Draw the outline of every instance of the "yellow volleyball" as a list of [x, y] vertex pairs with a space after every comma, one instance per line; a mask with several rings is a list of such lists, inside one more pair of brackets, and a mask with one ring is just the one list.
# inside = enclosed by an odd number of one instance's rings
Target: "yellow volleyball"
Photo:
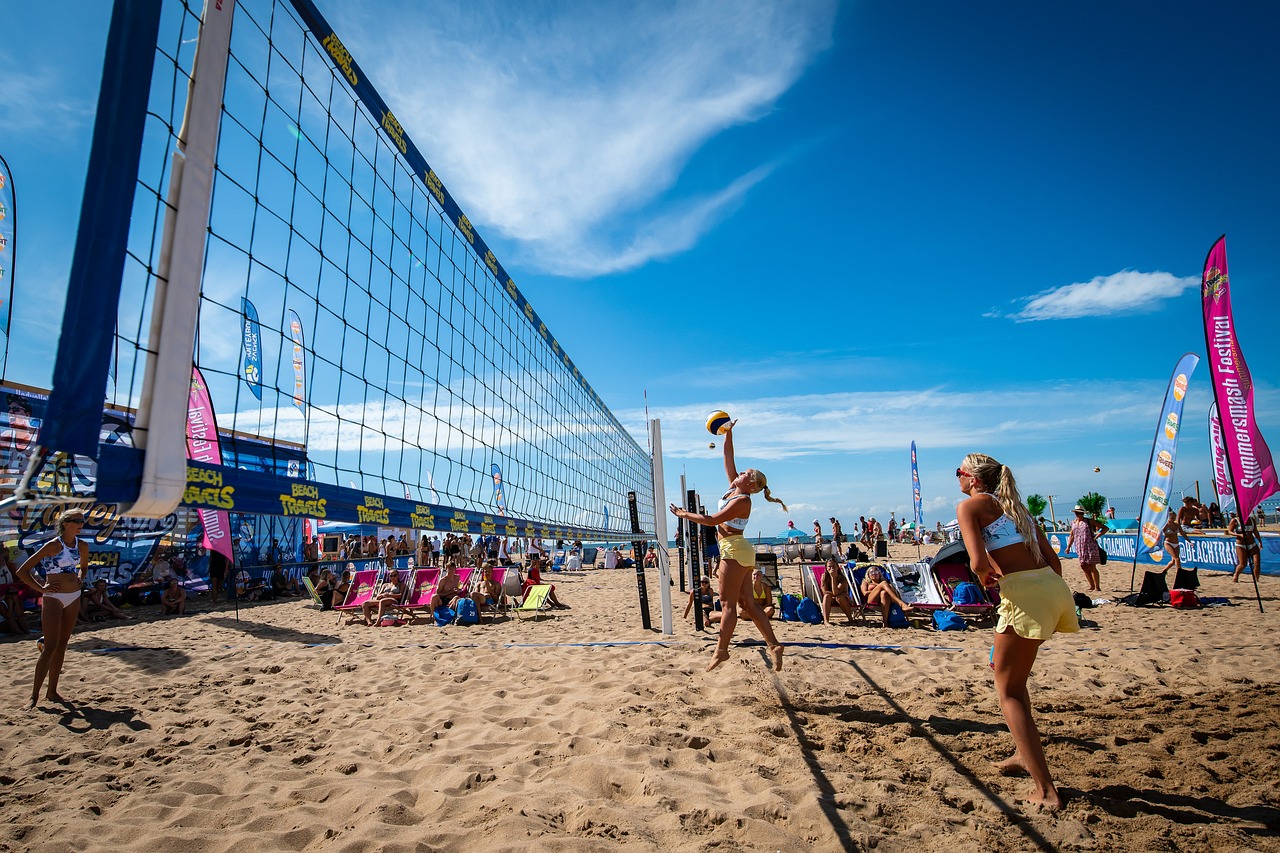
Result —
[[706, 420], [706, 426], [708, 431], [713, 435], [717, 435], [724, 434], [731, 420], [729, 415], [723, 411], [717, 410], [709, 414]]

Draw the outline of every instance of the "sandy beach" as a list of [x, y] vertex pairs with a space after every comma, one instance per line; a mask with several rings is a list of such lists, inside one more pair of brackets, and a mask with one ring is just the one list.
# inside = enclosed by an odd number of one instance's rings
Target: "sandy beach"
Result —
[[[568, 608], [535, 622], [512, 619], [479, 627], [335, 625], [336, 618], [297, 598], [233, 609], [195, 599], [195, 616], [160, 618], [151, 607], [134, 610], [138, 621], [83, 625], [72, 639], [60, 690], [70, 703], [27, 710], [35, 641], [0, 643], [4, 683], [0, 851], [596, 851], [773, 851], [1280, 850], [1280, 579], [1262, 577], [1264, 615], [1252, 600], [1253, 586], [1201, 571], [1204, 595], [1230, 596], [1237, 604], [1197, 611], [1102, 606], [1086, 611], [1088, 629], [1046, 643], [1033, 674], [1032, 694], [1049, 761], [1069, 803], [1057, 814], [1018, 805], [1026, 780], [1001, 777], [987, 764], [1012, 752], [986, 665], [992, 629], [946, 632], [778, 623], [788, 647], [784, 672], [773, 673], [754, 628], [742, 624], [730, 662], [704, 674], [714, 637], [679, 618], [684, 602], [676, 589], [676, 635], [668, 638], [640, 626], [634, 572], [597, 570], [551, 577]], [[1129, 565], [1102, 568], [1107, 598], [1129, 591]], [[654, 625], [660, 625], [657, 573], [648, 573]], [[798, 569], [782, 566], [784, 590], [799, 591]], [[1063, 561], [1072, 588], [1085, 587], [1077, 563]]]

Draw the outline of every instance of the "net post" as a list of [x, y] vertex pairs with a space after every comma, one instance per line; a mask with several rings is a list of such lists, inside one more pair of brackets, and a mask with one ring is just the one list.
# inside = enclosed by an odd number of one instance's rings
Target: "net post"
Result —
[[652, 451], [651, 463], [653, 483], [654, 517], [655, 535], [658, 542], [657, 552], [659, 575], [662, 626], [662, 633], [669, 636], [674, 634], [673, 613], [671, 591], [672, 586], [667, 521], [666, 515], [667, 511], [665, 494], [660, 420], [655, 418], [650, 421], [649, 427]]
[[[685, 539], [689, 557], [689, 578], [690, 588], [696, 597], [700, 582], [700, 564], [702, 551], [699, 538], [699, 525], [686, 518]], [[686, 509], [691, 513], [696, 513], [698, 508], [698, 499], [695, 491], [689, 488], [686, 492]], [[701, 633], [705, 627], [700, 602], [696, 600], [694, 610], [696, 630]]]
[[169, 195], [152, 312], [148, 352], [135, 429], [136, 445], [145, 451], [139, 496], [123, 515], [134, 517], [162, 517], [175, 510], [186, 488], [186, 427], [193, 358], [216, 157], [235, 0], [206, 0], [184, 118], [178, 141], [179, 150], [173, 153]]
[[[637, 538], [632, 540], [633, 561], [636, 575], [643, 629], [651, 630], [652, 626], [647, 593], [647, 584], [644, 572], [643, 561], [644, 541]], [[633, 490], [628, 492], [627, 499], [631, 525], [633, 535], [638, 537], [643, 533], [639, 520], [637, 493]]]

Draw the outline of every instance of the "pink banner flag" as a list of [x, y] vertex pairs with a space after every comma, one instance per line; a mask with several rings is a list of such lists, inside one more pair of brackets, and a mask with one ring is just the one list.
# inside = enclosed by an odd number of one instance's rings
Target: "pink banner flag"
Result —
[[1271, 454], [1258, 427], [1254, 413], [1254, 391], [1250, 375], [1237, 340], [1232, 309], [1224, 235], [1211, 248], [1205, 262], [1202, 280], [1202, 302], [1207, 351], [1215, 401], [1220, 412], [1224, 415], [1222, 437], [1229, 473], [1241, 517], [1246, 518], [1260, 502], [1280, 488]]
[[1225, 450], [1223, 444], [1221, 421], [1217, 403], [1213, 401], [1210, 405], [1209, 416], [1209, 433], [1216, 489], [1225, 510], [1227, 500], [1234, 500], [1234, 490], [1226, 462]]
[[[193, 366], [188, 407], [187, 440], [187, 458], [198, 461], [221, 465], [222, 461], [215, 414], [207, 385], [199, 369]], [[206, 549], [220, 553], [230, 561], [234, 562], [234, 551], [230, 528], [229, 513], [224, 510], [212, 510], [200, 509], [198, 512], [204, 532], [202, 544]]]

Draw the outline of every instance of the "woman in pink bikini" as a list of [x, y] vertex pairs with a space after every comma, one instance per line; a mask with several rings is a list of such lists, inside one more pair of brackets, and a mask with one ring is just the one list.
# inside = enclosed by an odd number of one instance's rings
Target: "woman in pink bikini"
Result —
[[[77, 621], [82, 587], [88, 570], [88, 544], [76, 538], [84, 524], [85, 517], [80, 509], [68, 509], [59, 514], [56, 523], [57, 535], [31, 555], [16, 572], [20, 580], [42, 594], [41, 616], [44, 635], [44, 646], [36, 662], [31, 708], [37, 704], [40, 691], [47, 676], [48, 682], [46, 697], [51, 702], [64, 702], [56, 690], [68, 642]], [[44, 580], [37, 580], [33, 571], [39, 566]]]

